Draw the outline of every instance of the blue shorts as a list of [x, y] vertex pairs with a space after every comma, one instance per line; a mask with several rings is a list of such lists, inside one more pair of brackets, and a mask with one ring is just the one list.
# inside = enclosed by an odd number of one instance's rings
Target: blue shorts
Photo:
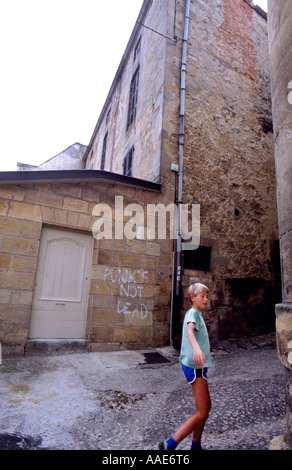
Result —
[[204, 378], [206, 381], [207, 379], [207, 374], [208, 368], [206, 367], [202, 369], [194, 369], [184, 365], [183, 363], [182, 366], [183, 371], [188, 383], [192, 383], [199, 377]]

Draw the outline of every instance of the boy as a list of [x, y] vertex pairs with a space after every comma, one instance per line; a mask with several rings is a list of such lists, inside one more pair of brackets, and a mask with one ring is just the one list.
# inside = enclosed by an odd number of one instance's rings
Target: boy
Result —
[[192, 308], [186, 312], [183, 327], [182, 341], [180, 355], [180, 360], [184, 374], [187, 380], [191, 385], [196, 407], [194, 414], [186, 420], [176, 432], [166, 441], [158, 443], [158, 450], [174, 450], [181, 441], [192, 432], [193, 436], [191, 450], [202, 450], [201, 445], [201, 436], [211, 408], [211, 403], [208, 386], [207, 377], [207, 369], [210, 364], [210, 347], [208, 333], [201, 311], [207, 307], [209, 292], [208, 287], [200, 283], [197, 283], [190, 286], [189, 291], [189, 297], [191, 302]]

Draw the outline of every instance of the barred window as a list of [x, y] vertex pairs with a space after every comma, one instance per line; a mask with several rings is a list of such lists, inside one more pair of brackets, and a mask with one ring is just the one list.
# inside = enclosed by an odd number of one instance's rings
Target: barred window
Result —
[[135, 119], [136, 113], [138, 94], [139, 74], [139, 67], [138, 67], [132, 79], [130, 89], [130, 94], [128, 112], [127, 129], [129, 128]]
[[110, 107], [107, 113], [106, 118], [106, 125], [107, 125], [110, 119], [111, 113], [111, 107]]
[[140, 37], [135, 48], [134, 53], [134, 63], [137, 58], [140, 52], [141, 46], [141, 35]]
[[123, 167], [123, 174], [127, 176], [132, 176], [132, 167], [133, 161], [134, 147], [132, 147], [130, 151], [127, 154], [124, 160]]
[[101, 160], [101, 164], [100, 169], [103, 170], [104, 170], [105, 166], [106, 152], [107, 147], [107, 143], [108, 133], [106, 133], [106, 134], [103, 141], [102, 155]]

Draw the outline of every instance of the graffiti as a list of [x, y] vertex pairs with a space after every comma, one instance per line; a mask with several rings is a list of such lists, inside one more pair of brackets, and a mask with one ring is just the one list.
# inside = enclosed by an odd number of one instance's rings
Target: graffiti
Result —
[[117, 311], [119, 314], [121, 313], [125, 315], [130, 315], [134, 318], [135, 317], [139, 318], [142, 320], [146, 319], [148, 314], [148, 310], [146, 305], [142, 303], [135, 304], [131, 302], [124, 302], [118, 299], [117, 304]]
[[109, 280], [113, 283], [123, 284], [134, 283], [134, 284], [138, 283], [140, 278], [140, 282], [148, 282], [148, 271], [141, 269], [137, 270], [133, 270], [126, 268], [125, 269], [119, 268], [106, 268], [104, 275], [104, 280]]
[[117, 301], [117, 314], [129, 315], [133, 318], [138, 318], [142, 320], [147, 319], [148, 311], [147, 305], [138, 300], [143, 298], [143, 291], [144, 287], [143, 284], [148, 281], [148, 271], [141, 269], [136, 270], [117, 268], [106, 268], [104, 274], [104, 280], [119, 285], [119, 296], [124, 298], [122, 300], [119, 298]]
[[129, 285], [131, 284], [125, 285], [121, 284], [120, 289], [120, 296], [125, 295], [125, 296], [134, 298], [138, 296], [139, 297], [141, 297], [141, 292], [143, 289], [143, 287], [141, 286]]

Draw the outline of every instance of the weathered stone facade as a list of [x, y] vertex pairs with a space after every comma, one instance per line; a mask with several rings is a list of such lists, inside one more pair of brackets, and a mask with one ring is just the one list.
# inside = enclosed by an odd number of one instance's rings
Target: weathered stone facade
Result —
[[190, 203], [199, 202], [201, 207], [201, 235], [211, 249], [211, 267], [208, 281], [214, 293], [214, 313], [218, 319], [216, 336], [224, 337], [240, 333], [248, 334], [260, 332], [268, 322], [271, 328], [274, 323], [273, 306], [277, 295], [275, 285], [277, 273], [275, 268], [276, 258], [275, 251], [278, 238], [272, 134], [272, 123], [270, 103], [270, 86], [266, 20], [245, 1], [220, 1], [195, 3], [190, 19], [187, 73], [186, 119], [184, 188], [185, 200]]
[[274, 127], [275, 151], [277, 191], [282, 275], [282, 302], [276, 306], [276, 327], [278, 352], [281, 363], [285, 366], [287, 379], [286, 398], [288, 438], [290, 448], [292, 448], [292, 339], [292, 210], [291, 202], [292, 198], [292, 168], [291, 155], [292, 149], [291, 140], [292, 118], [292, 101], [289, 94], [292, 87], [292, 36], [291, 32], [292, 24], [292, 12], [290, 2], [283, 0], [269, 0], [268, 6], [269, 10], [269, 38], [271, 62], [272, 82], [273, 119]]
[[72, 145], [63, 151], [48, 160], [37, 166], [18, 162], [17, 165], [18, 171], [28, 171], [51, 170], [60, 170], [79, 169], [83, 169], [83, 158], [87, 147], [76, 142], [76, 143]]
[[[270, 92], [270, 73], [266, 17], [264, 13], [254, 7], [252, 1], [238, 0], [191, 0], [190, 5], [186, 68], [184, 134], [183, 204], [200, 204], [201, 216], [201, 251], [194, 252], [192, 261], [189, 253], [184, 253], [182, 284], [184, 292], [193, 279], [201, 279], [209, 285], [212, 293], [208, 324], [212, 340], [239, 335], [258, 334], [274, 328], [274, 306], [280, 297], [280, 276], [278, 252], [278, 235]], [[163, 0], [159, 2], [145, 1], [139, 18], [88, 148], [86, 167], [100, 168], [104, 139], [107, 134], [107, 145], [104, 168], [123, 173], [123, 160], [130, 148], [134, 147], [132, 170], [134, 176], [161, 182], [162, 186], [174, 192], [168, 202], [176, 202], [177, 174], [169, 169], [172, 164], [178, 164], [180, 81], [186, 1], [182, 0]], [[127, 129], [127, 117], [132, 77], [139, 66], [139, 80], [136, 116], [132, 125]], [[208, 266], [200, 267], [196, 257], [210, 257]], [[181, 315], [189, 304], [185, 295]], [[139, 43], [139, 56], [135, 53]]]
[[[164, 100], [164, 91], [166, 48], [165, 38], [139, 26], [134, 29], [129, 44], [130, 51], [126, 51], [112, 86], [108, 99], [105, 104], [87, 151], [86, 162], [86, 168], [101, 169], [101, 161], [106, 138], [106, 155], [104, 169], [111, 172], [123, 173], [123, 160], [129, 150], [134, 147], [134, 164], [132, 176], [153, 181], [160, 181], [160, 162], [162, 123]], [[154, 29], [165, 31], [167, 27], [167, 20], [168, 0], [145, 2], [139, 22], [149, 24]], [[138, 99], [136, 114], [146, 118], [133, 121], [132, 125], [128, 126], [129, 89], [133, 76], [139, 70], [138, 87], [144, 90], [143, 100]]]
[[[16, 172], [5, 174], [6, 184], [2, 181], [0, 187], [0, 249], [0, 292], [1, 300], [0, 321], [1, 325], [0, 338], [4, 354], [23, 354], [27, 344], [32, 302], [34, 291], [42, 228], [49, 227], [92, 235], [94, 224], [99, 218], [92, 215], [95, 206], [100, 203], [106, 204], [111, 208], [114, 220], [120, 219], [123, 226], [129, 218], [115, 210], [115, 196], [123, 197], [124, 206], [136, 202], [144, 209], [148, 203], [156, 204], [163, 200], [159, 185], [150, 189], [140, 181], [136, 184], [128, 178], [122, 178], [122, 182], [116, 182], [107, 174], [105, 181], [91, 171], [91, 179], [83, 172], [76, 174], [71, 172], [68, 179], [67, 172], [57, 172], [53, 178], [50, 172], [42, 172], [42, 177], [33, 172]], [[145, 347], [168, 345], [170, 340], [170, 311], [172, 262], [171, 241], [167, 240], [98, 239], [94, 238], [88, 305], [86, 333], [84, 340], [89, 350], [119, 349], [121, 347], [136, 349]]]
[[[145, 0], [84, 158], [84, 170], [52, 172], [21, 172], [0, 175], [1, 257], [0, 271], [2, 304], [0, 341], [7, 352], [23, 353], [27, 343], [41, 237], [44, 228], [54, 228], [92, 235], [96, 218], [94, 207], [99, 203], [111, 208], [111, 221], [125, 228], [128, 220], [121, 207], [116, 207], [116, 197], [123, 198], [123, 207], [136, 203], [146, 215], [149, 204], [176, 205], [178, 201], [178, 183], [182, 174], [182, 203], [191, 208], [192, 204], [200, 205], [200, 247], [194, 251], [184, 250], [180, 264], [174, 260], [178, 242], [170, 238], [168, 230], [164, 239], [156, 233], [154, 238], [124, 236], [94, 240], [84, 341], [90, 350], [162, 346], [172, 342], [179, 343], [181, 317], [188, 306], [187, 288], [192, 281], [199, 280], [209, 285], [211, 293], [207, 322], [211, 340], [268, 332], [274, 329], [274, 306], [278, 299], [279, 271], [277, 267], [277, 249], [278, 233], [271, 114], [267, 28], [265, 15], [255, 9], [250, 0], [192, 0], [188, 17], [185, 0]], [[182, 80], [182, 43], [187, 43], [186, 68], [186, 84]], [[179, 168], [179, 143], [184, 152], [183, 168]], [[174, 295], [174, 286], [179, 285], [179, 295]]]

